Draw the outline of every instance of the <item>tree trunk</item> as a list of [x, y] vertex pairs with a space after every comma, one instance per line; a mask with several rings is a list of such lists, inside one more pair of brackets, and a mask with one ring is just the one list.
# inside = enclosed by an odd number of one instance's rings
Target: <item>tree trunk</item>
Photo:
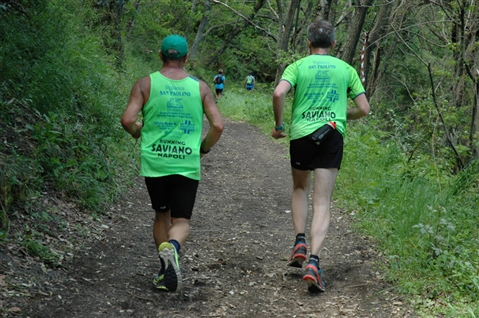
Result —
[[359, 4], [355, 7], [355, 13], [353, 17], [352, 24], [348, 31], [348, 38], [343, 48], [341, 59], [349, 64], [352, 64], [353, 59], [357, 51], [356, 49], [360, 38], [361, 33], [367, 13], [369, 8], [374, 2], [374, 0], [363, 0], [361, 1], [357, 0]]
[[[479, 90], [479, 54], [477, 44], [479, 41], [479, 14], [475, 9], [469, 6], [469, 1], [463, 0], [456, 3], [448, 1], [441, 3], [440, 7], [448, 16], [453, 17], [450, 42], [454, 44], [456, 49], [453, 52], [455, 63], [454, 75], [450, 85], [452, 96], [451, 103], [455, 108], [461, 109], [470, 104], [471, 114], [469, 127], [468, 146], [470, 151], [467, 160], [473, 160], [479, 156], [478, 136], [479, 128], [478, 98]], [[466, 80], [468, 75], [471, 81]]]
[[203, 16], [197, 31], [195, 39], [193, 44], [190, 50], [189, 58], [193, 61], [195, 57], [198, 50], [199, 46], [200, 43], [203, 38], [203, 34], [206, 27], [208, 23], [208, 15], [211, 8], [211, 1], [209, 0], [205, 0]]
[[475, 83], [475, 97], [473, 102], [472, 111], [471, 125], [469, 138], [470, 148], [472, 149], [471, 154], [471, 160], [479, 159], [479, 147], [477, 144], [478, 139], [476, 135], [479, 131], [479, 73]]
[[332, 2], [336, 2], [335, 1], [327, 0], [319, 0], [316, 9], [316, 16], [317, 18], [330, 21], [331, 23], [331, 20], [329, 20]]
[[457, 44], [457, 50], [455, 50], [453, 59], [456, 63], [454, 79], [451, 83], [452, 87], [451, 88], [453, 92], [453, 97], [452, 104], [459, 108], [463, 103], [464, 81], [462, 76], [464, 75], [464, 65], [465, 43], [465, 14], [463, 4], [461, 4], [459, 12], [456, 13], [460, 21], [453, 21], [452, 34], [452, 43]]
[[[369, 34], [368, 42], [366, 44], [364, 60], [364, 68], [366, 80], [365, 84], [366, 93], [368, 97], [373, 95], [376, 86], [368, 83], [374, 83], [378, 75], [378, 71], [381, 64], [382, 50], [381, 43], [381, 39], [385, 37], [389, 29], [389, 23], [391, 19], [390, 15], [393, 2], [386, 1], [381, 4], [375, 25]], [[374, 63], [372, 67], [372, 71], [370, 73], [371, 65], [371, 60], [374, 54]]]
[[[296, 10], [298, 9], [298, 5], [300, 4], [300, 0], [292, 0], [291, 2], [286, 16], [280, 14], [280, 19], [278, 27], [278, 41], [277, 50], [278, 54], [281, 52], [287, 52], [289, 45], [289, 39], [292, 29]], [[279, 62], [276, 70], [275, 83], [275, 87], [279, 81], [286, 66], [285, 63]]]
[[[127, 36], [129, 37], [134, 27], [135, 23], [135, 19], [134, 17], [136, 15], [133, 15], [133, 16], [128, 22], [127, 27]], [[139, 1], [133, 4], [133, 5], [135, 9], [136, 14], [140, 14], [140, 3]]]

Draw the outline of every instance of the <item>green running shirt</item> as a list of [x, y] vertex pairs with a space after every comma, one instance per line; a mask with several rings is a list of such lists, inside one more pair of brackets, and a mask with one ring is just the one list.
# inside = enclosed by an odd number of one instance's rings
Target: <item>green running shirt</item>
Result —
[[141, 131], [141, 162], [140, 175], [147, 177], [161, 177], [175, 174], [180, 175], [196, 180], [200, 180], [200, 150], [204, 112], [201, 97], [199, 80], [191, 76], [181, 80], [173, 80], [165, 77], [159, 72], [150, 74], [151, 84], [149, 101], [143, 106], [143, 127]]
[[290, 140], [298, 139], [310, 134], [328, 122], [332, 121], [336, 122], [337, 129], [344, 137], [346, 132], [347, 112], [348, 107], [347, 98], [355, 99], [358, 95], [365, 93], [363, 86], [355, 69], [345, 62], [329, 55], [324, 55], [314, 54], [301, 59], [288, 66], [283, 73], [281, 80], [287, 80], [295, 90], [292, 109], [292, 119], [289, 132]]

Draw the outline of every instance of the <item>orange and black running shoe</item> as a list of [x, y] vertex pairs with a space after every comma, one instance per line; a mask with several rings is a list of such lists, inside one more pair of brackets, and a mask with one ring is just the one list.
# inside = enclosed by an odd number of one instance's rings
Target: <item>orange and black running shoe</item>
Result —
[[306, 260], [307, 256], [307, 245], [303, 242], [298, 242], [293, 248], [292, 253], [288, 261], [287, 265], [293, 267], [302, 268], [302, 263]]
[[321, 276], [322, 272], [320, 268], [317, 267], [315, 263], [310, 261], [307, 265], [302, 280], [308, 283], [308, 291], [313, 292], [311, 293], [318, 292], [325, 292], [325, 286]]

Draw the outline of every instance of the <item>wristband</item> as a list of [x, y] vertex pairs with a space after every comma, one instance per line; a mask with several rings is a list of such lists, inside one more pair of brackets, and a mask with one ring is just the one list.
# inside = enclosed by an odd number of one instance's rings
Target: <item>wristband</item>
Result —
[[200, 145], [200, 153], [202, 154], [206, 154], [210, 152], [211, 151], [211, 147], [209, 150], [205, 151], [204, 151], [202, 147]]
[[285, 128], [285, 123], [283, 122], [281, 126], [275, 126], [275, 130], [278, 131], [283, 131]]

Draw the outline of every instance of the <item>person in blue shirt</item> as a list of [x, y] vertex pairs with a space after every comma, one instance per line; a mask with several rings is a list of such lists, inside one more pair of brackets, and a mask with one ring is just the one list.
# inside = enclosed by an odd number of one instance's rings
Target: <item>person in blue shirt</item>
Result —
[[218, 74], [214, 77], [213, 81], [215, 85], [216, 96], [216, 100], [218, 100], [221, 96], [223, 92], [225, 83], [225, 77], [222, 69], [219, 69]]

